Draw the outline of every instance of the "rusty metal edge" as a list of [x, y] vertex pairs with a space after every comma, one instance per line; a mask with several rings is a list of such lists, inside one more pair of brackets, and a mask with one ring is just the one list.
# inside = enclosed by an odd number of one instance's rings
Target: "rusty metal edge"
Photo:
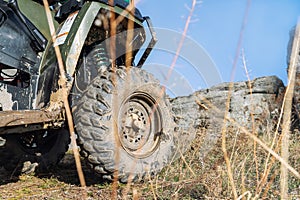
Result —
[[33, 110], [1, 111], [0, 114], [0, 135], [4, 134], [17, 133], [27, 132], [29, 131], [45, 129], [50, 128], [61, 127], [64, 123], [65, 119], [63, 109], [59, 109], [55, 110], [50, 111], [48, 110]]

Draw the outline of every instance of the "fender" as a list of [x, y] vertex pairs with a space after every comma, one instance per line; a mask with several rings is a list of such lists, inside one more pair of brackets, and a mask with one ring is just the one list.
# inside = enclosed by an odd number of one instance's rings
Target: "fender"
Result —
[[[58, 44], [60, 48], [61, 52], [62, 58], [64, 65], [69, 88], [68, 93], [69, 94], [74, 78], [78, 61], [85, 42], [88, 34], [89, 34], [92, 25], [97, 15], [101, 8], [109, 10], [113, 9], [113, 13], [114, 12], [127, 18], [135, 19], [134, 20], [135, 23], [142, 27], [142, 21], [134, 17], [130, 12], [123, 9], [117, 5], [113, 7], [103, 3], [92, 1], [94, 2], [85, 2], [81, 9], [70, 15], [76, 15], [76, 17], [72, 24], [70, 29], [66, 32], [67, 36], [62, 43]], [[58, 79], [59, 81], [59, 72], [57, 66], [56, 58], [53, 46], [54, 44], [50, 41], [43, 56], [41, 63], [40, 71], [40, 75], [38, 87], [37, 102], [37, 108], [41, 108], [46, 107], [49, 103], [53, 102], [62, 101], [62, 99], [57, 99], [58, 96], [62, 96], [59, 90]], [[65, 22], [60, 25], [57, 32], [59, 33], [62, 29], [65, 23], [69, 23], [67, 18]], [[55, 76], [50, 76], [50, 74], [55, 74]]]
[[[82, 49], [85, 41], [96, 16], [101, 8], [109, 10], [112, 8], [106, 4], [97, 2], [87, 2], [79, 12], [75, 21], [71, 28], [68, 36], [64, 44], [61, 49], [62, 49], [63, 60], [65, 61], [66, 70], [67, 76], [72, 77], [74, 76], [75, 69]], [[132, 14], [125, 10], [124, 10], [117, 6], [113, 7], [114, 12], [127, 18], [131, 15], [135, 23], [142, 26], [142, 22], [132, 16]], [[69, 55], [66, 57], [64, 56]]]

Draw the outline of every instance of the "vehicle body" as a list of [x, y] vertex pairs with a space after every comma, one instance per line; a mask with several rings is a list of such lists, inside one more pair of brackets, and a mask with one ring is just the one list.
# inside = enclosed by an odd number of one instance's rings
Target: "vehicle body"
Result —
[[[0, 133], [2, 146], [0, 150], [1, 162], [7, 169], [15, 168], [21, 163], [27, 160], [38, 163], [46, 168], [60, 160], [62, 156], [67, 149], [69, 140], [63, 100], [66, 91], [61, 85], [66, 85], [74, 117], [75, 127], [82, 153], [94, 170], [109, 179], [113, 179], [115, 171], [119, 171], [118, 179], [125, 182], [130, 179], [137, 180], [143, 179], [147, 173], [155, 174], [172, 159], [175, 154], [176, 140], [173, 136], [173, 118], [168, 101], [162, 89], [154, 78], [146, 72], [140, 69], [157, 41], [149, 18], [145, 17], [126, 0], [115, 0], [112, 6], [109, 0], [86, 1], [68, 0], [62, 4], [53, 5], [57, 30], [56, 43], [52, 42], [43, 6], [32, 1], [26, 0], [19, 1], [20, 11], [15, 1], [7, 1], [0, 0], [0, 104]], [[136, 67], [134, 63], [137, 53], [146, 40], [146, 33], [143, 25], [145, 21], [148, 25], [152, 38]], [[66, 83], [62, 83], [55, 53], [53, 46], [59, 46], [61, 52], [66, 78]], [[112, 17], [118, 21], [112, 30]], [[120, 153], [120, 161], [116, 161], [117, 154], [116, 147]], [[14, 157], [11, 162], [7, 162], [7, 157]], [[127, 77], [132, 84], [128, 87]], [[117, 96], [118, 101], [114, 107]], [[30, 12], [34, 8], [36, 12]], [[128, 53], [130, 60], [128, 64]], [[116, 124], [117, 130], [113, 128]]]
[[[1, 99], [2, 111], [15, 110], [25, 110], [24, 112], [15, 112], [19, 115], [26, 114], [26, 110], [30, 110], [45, 108], [49, 102], [58, 103], [55, 101], [50, 101], [52, 93], [52, 91], [58, 90], [58, 85], [59, 73], [57, 68], [56, 57], [54, 50], [51, 46], [51, 39], [48, 34], [49, 44], [42, 56], [33, 50], [28, 48], [31, 52], [26, 54], [28, 57], [23, 56], [23, 53], [18, 47], [22, 40], [24, 42], [23, 46], [30, 47], [30, 37], [26, 36], [26, 34], [21, 32], [15, 35], [11, 46], [7, 47], [5, 52], [1, 52], [1, 64], [5, 65], [4, 61], [8, 60], [7, 49], [14, 52], [16, 48], [21, 51], [15, 53], [17, 58], [12, 61], [8, 61], [7, 69], [11, 66], [15, 69], [21, 70], [25, 79], [20, 82], [24, 83], [29, 81], [28, 86], [23, 86], [17, 87], [13, 81], [2, 81], [2, 95], [17, 95], [5, 100]], [[88, 34], [96, 16], [101, 8], [109, 9], [106, 1], [84, 3], [84, 6], [77, 15], [79, 19], [82, 15], [87, 17], [79, 22], [79, 20], [74, 23], [69, 31], [69, 35], [64, 43], [60, 45], [62, 55], [70, 55], [67, 57], [62, 57], [65, 64], [65, 69], [68, 77], [73, 77], [76, 71], [76, 65], [80, 55], [81, 49], [83, 48], [84, 42]], [[1, 127], [6, 130], [15, 125], [22, 123], [16, 122], [7, 123], [5, 120], [10, 120], [8, 116], [3, 113], [1, 116], [2, 122], [6, 122]], [[43, 7], [30, 0], [20, 1], [22, 2], [30, 5], [32, 4], [43, 12]], [[44, 17], [42, 30], [49, 30], [47, 21]], [[73, 11], [68, 9], [63, 15], [61, 20], [65, 18]], [[123, 8], [116, 6], [116, 11], [121, 13]], [[2, 36], [12, 37], [11, 35], [3, 31]], [[137, 23], [142, 23], [142, 18], [139, 13], [139, 22]], [[84, 30], [76, 35], [77, 29]], [[73, 79], [69, 79], [71, 86]], [[45, 122], [43, 117], [43, 119], [37, 121]], [[31, 122], [35, 123], [31, 116]], [[32, 123], [23, 122], [28, 125]], [[53, 76], [48, 76], [48, 74], [53, 74]], [[22, 127], [18, 132], [23, 130]], [[3, 93], [7, 90], [7, 94]], [[66, 8], [69, 5], [65, 5]], [[93, 13], [88, 15], [87, 13]], [[4, 89], [4, 84], [6, 89]]]

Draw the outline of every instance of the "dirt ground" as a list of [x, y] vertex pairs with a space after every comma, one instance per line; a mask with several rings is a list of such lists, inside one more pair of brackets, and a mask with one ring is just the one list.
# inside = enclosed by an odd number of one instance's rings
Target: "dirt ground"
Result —
[[109, 189], [103, 189], [107, 183], [100, 178], [91, 173], [83, 161], [83, 170], [85, 174], [85, 178], [87, 183], [87, 188], [81, 188], [79, 182], [73, 156], [71, 153], [68, 153], [60, 163], [55, 168], [48, 172], [43, 174], [33, 175], [34, 174], [26, 175], [16, 176], [2, 168], [0, 170], [0, 199], [82, 199], [86, 197], [88, 199], [106, 199], [111, 196]]
[[[91, 172], [84, 162], [82, 162], [87, 188], [80, 187], [75, 164], [72, 152], [68, 152], [62, 161], [54, 168], [50, 171], [40, 174], [35, 174], [16, 176], [12, 173], [9, 173], [1, 167], [0, 172], [0, 199], [42, 199], [46, 200], [57, 199], [86, 199], [90, 200], [95, 199], [142, 199], [140, 200], [160, 199], [233, 199], [232, 191], [224, 158], [221, 147], [221, 139], [219, 139], [211, 150], [203, 157], [199, 157], [200, 147], [208, 143], [203, 142], [203, 137], [199, 134], [191, 147], [181, 158], [165, 168], [161, 173], [144, 183], [126, 184], [107, 182]], [[280, 162], [269, 160], [270, 171], [268, 172], [265, 181], [263, 175], [268, 154], [264, 149], [258, 146], [253, 153], [253, 141], [241, 133], [233, 131], [227, 134], [227, 147], [230, 158], [235, 185], [238, 195], [245, 195], [245, 199], [253, 199], [257, 194], [257, 199], [280, 199]], [[299, 173], [300, 169], [300, 133], [298, 132], [291, 135], [290, 152], [290, 163]], [[296, 200], [300, 199], [300, 180], [290, 173], [289, 184], [289, 194], [291, 200]], [[270, 140], [265, 135], [260, 138], [266, 142]]]

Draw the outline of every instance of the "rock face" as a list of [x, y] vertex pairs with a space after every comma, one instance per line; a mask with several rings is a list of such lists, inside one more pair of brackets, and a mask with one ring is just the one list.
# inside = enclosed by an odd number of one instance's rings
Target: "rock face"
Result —
[[300, 115], [299, 117], [300, 109], [300, 49], [299, 45], [300, 35], [300, 25], [296, 26], [298, 27], [295, 26], [291, 29], [290, 34], [290, 39], [288, 44], [287, 53], [288, 51], [287, 57], [288, 71], [287, 69], [288, 75], [288, 76], [292, 75], [288, 73], [292, 72], [293, 65], [294, 65], [295, 73], [295, 80], [294, 91], [293, 102], [294, 116], [296, 116], [296, 120], [294, 122], [294, 126], [295, 124], [299, 130], [299, 121]]
[[300, 65], [298, 62], [297, 70], [295, 76], [295, 81], [293, 101], [292, 119], [292, 128], [298, 128], [296, 129], [300, 130]]
[[[180, 132], [186, 136], [186, 140], [191, 141], [195, 138], [196, 134], [205, 129], [204, 141], [206, 145], [202, 145], [204, 149], [200, 149], [200, 153], [205, 154], [214, 144], [216, 140], [221, 134], [221, 130], [224, 125], [224, 116], [226, 108], [226, 104], [229, 102], [228, 116], [240, 126], [246, 127], [250, 131], [254, 131], [258, 134], [265, 133], [273, 125], [272, 121], [277, 120], [280, 111], [285, 90], [283, 82], [275, 76], [270, 76], [268, 77], [261, 77], [249, 82], [223, 83], [210, 88], [198, 91], [189, 96], [183, 97], [178, 97], [171, 100], [173, 110], [176, 116], [177, 123], [179, 126]], [[225, 126], [229, 127], [234, 125], [227, 121]]]

